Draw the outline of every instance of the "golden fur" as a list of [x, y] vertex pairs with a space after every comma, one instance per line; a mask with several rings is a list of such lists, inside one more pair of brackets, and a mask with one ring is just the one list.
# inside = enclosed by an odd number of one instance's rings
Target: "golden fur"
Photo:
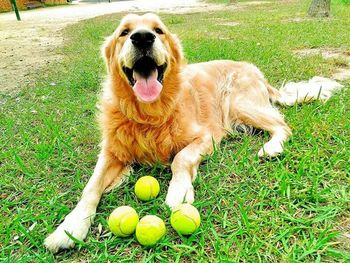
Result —
[[[162, 41], [168, 50], [171, 61], [164, 80], [164, 89], [158, 101], [150, 104], [139, 103], [123, 74], [117, 58], [123, 43], [117, 36], [123, 28], [128, 27], [132, 30], [141, 23], [151, 28], [160, 26], [165, 27], [155, 15], [148, 14], [141, 18], [134, 15], [129, 15], [114, 33], [106, 42], [103, 51], [109, 75], [105, 87], [105, 95], [100, 102], [101, 108], [100, 123], [103, 134], [104, 149], [114, 155], [121, 161], [127, 164], [135, 161], [153, 163], [157, 161], [167, 162], [180, 150], [190, 142], [206, 133], [211, 133], [216, 139], [220, 139], [231, 125], [233, 118], [237, 118], [243, 123], [256, 126], [263, 127], [255, 123], [242, 113], [225, 112], [222, 106], [226, 97], [235, 91], [222, 89], [219, 85], [231, 80], [232, 89], [234, 89], [233, 82], [240, 82], [249, 88], [236, 86], [238, 92], [247, 93], [259, 88], [264, 80], [261, 73], [252, 65], [245, 63], [226, 61], [218, 61], [210, 63], [185, 66], [183, 64], [181, 47], [176, 36], [166, 31]], [[269, 103], [267, 94], [254, 94], [254, 104], [258, 102], [262, 104]], [[226, 80], [229, 74], [233, 74], [230, 80]], [[194, 125], [202, 131], [193, 130]], [[264, 85], [261, 91], [267, 93]]]
[[[102, 148], [93, 174], [83, 192], [81, 200], [60, 226], [45, 241], [46, 247], [55, 252], [60, 249], [72, 247], [75, 243], [65, 234], [66, 230], [79, 240], [85, 239], [102, 193], [120, 184], [130, 165], [134, 162], [151, 164], [158, 161], [165, 163], [172, 161], [171, 166], [173, 176], [169, 186], [166, 202], [171, 208], [183, 202], [193, 203], [194, 197], [192, 182], [196, 176], [198, 166], [203, 155], [210, 153], [213, 149], [213, 142], [218, 143], [236, 125], [245, 125], [267, 130], [272, 137], [259, 151], [259, 156], [274, 156], [282, 152], [283, 144], [292, 132], [277, 109], [271, 104], [270, 100], [276, 102], [289, 105], [302, 100], [288, 91], [280, 92], [267, 83], [263, 75], [255, 66], [245, 62], [215, 61], [189, 65], [185, 65], [180, 43], [176, 36], [170, 32], [155, 14], [146, 14], [142, 16], [130, 15], [124, 17], [117, 29], [106, 41], [102, 49], [107, 68], [107, 77], [99, 105], [100, 110], [99, 121], [102, 132]], [[146, 30], [156, 36], [157, 47], [155, 59], [167, 63], [163, 83], [163, 88], [157, 100], [145, 104], [136, 97], [123, 70], [123, 63], [131, 64], [128, 57], [132, 57], [132, 45], [129, 38], [130, 34], [140, 29]], [[316, 95], [307, 95], [313, 100]]]

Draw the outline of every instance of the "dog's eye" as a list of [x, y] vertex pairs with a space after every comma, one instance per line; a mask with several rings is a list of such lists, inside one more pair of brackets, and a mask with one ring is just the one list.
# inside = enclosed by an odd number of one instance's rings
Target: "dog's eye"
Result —
[[156, 28], [154, 29], [157, 34], [164, 34], [164, 33], [160, 28]]
[[120, 37], [128, 35], [129, 31], [130, 30], [126, 29], [121, 32]]

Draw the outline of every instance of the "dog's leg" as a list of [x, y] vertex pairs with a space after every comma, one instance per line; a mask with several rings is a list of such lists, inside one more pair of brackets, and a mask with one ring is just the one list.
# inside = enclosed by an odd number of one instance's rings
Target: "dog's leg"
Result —
[[112, 155], [107, 153], [101, 152], [98, 159], [94, 172], [83, 191], [81, 199], [73, 210], [66, 216], [64, 221], [60, 224], [56, 230], [45, 239], [45, 245], [50, 251], [55, 252], [61, 249], [69, 248], [74, 246], [74, 241], [65, 233], [67, 232], [77, 239], [82, 240], [85, 238], [88, 232], [92, 221], [95, 215], [97, 206], [100, 200], [103, 191], [111, 185], [116, 185], [122, 178], [126, 167]]
[[283, 152], [283, 145], [286, 140], [291, 133], [287, 131], [286, 132], [286, 127], [278, 126], [274, 126], [276, 127], [268, 127], [271, 129], [267, 131], [269, 131], [271, 135], [271, 139], [266, 143], [263, 146], [259, 151], [258, 154], [259, 157], [263, 157], [265, 156], [270, 157], [274, 157], [278, 155]]
[[235, 109], [236, 115], [241, 122], [245, 124], [253, 126], [253, 127], [265, 130], [269, 132], [272, 138], [266, 143], [263, 146], [259, 151], [258, 154], [261, 157], [265, 156], [274, 157], [283, 152], [283, 144], [291, 134], [291, 130], [285, 122], [283, 117], [278, 110], [270, 105], [266, 105], [265, 107], [243, 102], [239, 104], [235, 104]]
[[198, 167], [201, 161], [203, 155], [208, 154], [212, 151], [213, 147], [213, 143], [212, 136], [207, 135], [207, 136], [195, 139], [194, 141], [179, 152], [178, 152], [173, 161], [171, 167], [173, 175], [169, 185], [169, 187], [166, 199], [166, 203], [169, 207], [173, 208], [179, 204], [183, 202], [189, 203], [193, 203], [194, 199], [194, 192], [193, 188], [192, 183], [195, 179], [197, 172]]

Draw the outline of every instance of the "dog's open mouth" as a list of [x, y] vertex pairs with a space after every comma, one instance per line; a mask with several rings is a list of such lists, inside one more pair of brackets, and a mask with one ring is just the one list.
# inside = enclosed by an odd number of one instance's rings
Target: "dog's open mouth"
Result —
[[144, 56], [137, 60], [132, 69], [123, 66], [123, 70], [128, 79], [130, 86], [132, 87], [135, 94], [140, 101], [150, 103], [154, 101], [159, 97], [163, 87], [163, 82], [164, 74], [167, 64], [165, 63], [159, 67], [154, 60], [148, 56]]

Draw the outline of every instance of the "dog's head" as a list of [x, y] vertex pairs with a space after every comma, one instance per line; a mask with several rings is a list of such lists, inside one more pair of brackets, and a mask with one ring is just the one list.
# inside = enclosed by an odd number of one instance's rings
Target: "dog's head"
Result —
[[114, 79], [117, 79], [124, 84], [116, 88], [129, 90], [124, 92], [132, 91], [138, 102], [143, 103], [152, 103], [158, 100], [165, 91], [163, 87], [171, 76], [178, 72], [182, 61], [182, 50], [177, 37], [169, 32], [158, 16], [148, 13], [141, 16], [133, 14], [129, 14], [122, 19], [118, 27], [113, 34], [107, 40], [103, 48], [103, 51], [108, 70]]

